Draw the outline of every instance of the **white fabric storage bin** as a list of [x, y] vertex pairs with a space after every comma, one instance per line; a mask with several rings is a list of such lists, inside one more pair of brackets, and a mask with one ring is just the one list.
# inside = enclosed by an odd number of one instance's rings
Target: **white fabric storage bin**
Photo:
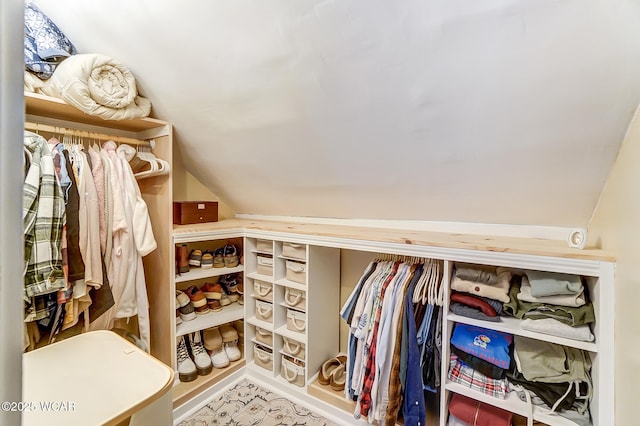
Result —
[[263, 275], [272, 276], [273, 272], [273, 258], [265, 256], [257, 256], [257, 273]]
[[290, 281], [296, 282], [302, 284], [306, 284], [306, 264], [298, 262], [286, 260], [286, 279]]
[[281, 374], [288, 382], [298, 386], [303, 387], [305, 383], [305, 368], [294, 363], [285, 358], [284, 354], [282, 357], [281, 370]]
[[287, 329], [291, 331], [303, 333], [306, 331], [306, 315], [304, 312], [300, 312], [292, 309], [287, 309]]
[[256, 249], [258, 252], [269, 253], [273, 253], [273, 242], [269, 240], [264, 240], [258, 239], [256, 243]]
[[284, 336], [282, 336], [283, 341], [283, 345], [282, 350], [287, 354], [303, 360], [305, 359], [305, 345], [302, 343], [296, 341]]
[[273, 320], [273, 306], [271, 303], [258, 300], [256, 300], [255, 316], [259, 320], [271, 323]]
[[273, 346], [272, 336], [272, 332], [256, 326], [255, 329], [255, 336], [256, 340], [269, 346]]
[[256, 298], [269, 301], [273, 301], [272, 284], [259, 280], [254, 280], [254, 298]]
[[284, 302], [286, 306], [300, 310], [306, 311], [306, 291], [290, 288], [286, 288], [284, 298]]
[[282, 256], [295, 259], [306, 260], [306, 244], [288, 243], [284, 242], [283, 245]]
[[267, 351], [256, 346], [254, 346], [254, 363], [257, 365], [270, 371], [273, 371], [273, 353]]

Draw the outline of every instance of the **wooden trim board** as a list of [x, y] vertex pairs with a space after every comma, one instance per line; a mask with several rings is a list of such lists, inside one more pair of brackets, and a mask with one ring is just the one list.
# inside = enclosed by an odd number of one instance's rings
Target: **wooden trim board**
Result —
[[598, 248], [575, 249], [570, 247], [563, 241], [528, 238], [503, 237], [424, 231], [416, 231], [397, 229], [371, 228], [347, 226], [248, 220], [242, 219], [231, 219], [218, 222], [190, 225], [174, 225], [174, 237], [178, 238], [187, 234], [202, 234], [235, 231], [256, 234], [263, 232], [271, 233], [275, 232], [308, 237], [308, 236], [333, 239], [374, 242], [384, 244], [390, 243], [410, 247], [427, 247], [529, 255], [581, 260], [614, 262], [615, 258], [612, 254]]

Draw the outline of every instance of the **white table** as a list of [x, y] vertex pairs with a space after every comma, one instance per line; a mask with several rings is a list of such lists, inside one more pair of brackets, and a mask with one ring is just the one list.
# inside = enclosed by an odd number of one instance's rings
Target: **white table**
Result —
[[162, 398], [172, 388], [174, 372], [167, 366], [111, 331], [95, 331], [81, 334], [23, 355], [23, 426], [60, 425], [115, 425], [129, 418], [161, 398], [168, 401], [169, 406], [164, 411], [171, 412], [171, 398]]

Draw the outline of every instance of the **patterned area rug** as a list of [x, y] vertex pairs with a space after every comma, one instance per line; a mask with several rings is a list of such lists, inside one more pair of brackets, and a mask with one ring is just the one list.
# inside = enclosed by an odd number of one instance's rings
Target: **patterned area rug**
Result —
[[315, 413], [279, 395], [264, 389], [245, 379], [240, 382], [209, 403], [187, 419], [178, 425], [183, 426], [227, 425], [233, 426], [338, 426], [338, 425]]

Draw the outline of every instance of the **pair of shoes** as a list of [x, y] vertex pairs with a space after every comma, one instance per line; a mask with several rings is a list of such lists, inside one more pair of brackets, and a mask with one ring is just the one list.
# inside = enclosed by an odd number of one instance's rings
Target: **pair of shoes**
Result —
[[201, 290], [204, 294], [207, 300], [207, 304], [210, 310], [214, 311], [214, 312], [222, 310], [222, 305], [221, 301], [224, 290], [220, 284], [216, 283], [205, 282], [205, 283], [201, 288]]
[[190, 298], [191, 302], [195, 308], [196, 314], [205, 314], [209, 312], [209, 308], [207, 303], [207, 299], [204, 293], [194, 285], [192, 285], [185, 290], [186, 295]]
[[195, 249], [190, 251], [189, 256], [189, 266], [197, 267], [201, 267], [202, 257], [202, 251], [197, 249]]
[[[195, 308], [188, 295], [183, 292], [179, 290], [176, 290], [176, 325], [183, 321], [188, 321], [192, 320], [196, 318]], [[177, 320], [180, 319], [180, 322]]]
[[[241, 357], [241, 353], [237, 345], [238, 336], [234, 329], [226, 323], [220, 326], [204, 330], [204, 342], [205, 348], [211, 352], [211, 360], [215, 368], [224, 368], [229, 365], [231, 361], [238, 361]], [[230, 327], [235, 333], [235, 340], [229, 340], [230, 337], [234, 337], [228, 332]]]
[[240, 295], [240, 297], [238, 301], [238, 304], [243, 305], [244, 303], [244, 295], [242, 278], [238, 284], [237, 289], [237, 290]]
[[223, 247], [216, 249], [214, 253], [213, 266], [215, 268], [221, 268], [225, 267], [224, 256], [224, 247]]
[[321, 369], [318, 374], [318, 382], [323, 385], [330, 385], [333, 390], [340, 391], [344, 389], [346, 378], [346, 366], [347, 356], [342, 355], [328, 359], [322, 364]]
[[238, 292], [238, 281], [235, 274], [229, 274], [220, 278], [219, 283], [228, 297], [230, 302], [235, 302], [239, 300], [240, 296]]
[[236, 247], [232, 244], [227, 244], [224, 248], [224, 266], [229, 268], [238, 266], [239, 262], [239, 258], [238, 253]]
[[186, 244], [181, 244], [176, 246], [176, 270], [180, 273], [184, 273], [189, 272], [190, 268], [189, 266], [190, 262], [189, 261], [188, 248]]
[[200, 332], [196, 332], [189, 336], [188, 343], [185, 336], [180, 336], [177, 341], [177, 353], [179, 380], [183, 382], [187, 382], [195, 380], [198, 375], [206, 375], [211, 373], [213, 367], [211, 360], [204, 348], [202, 342]]
[[213, 267], [213, 256], [211, 252], [207, 251], [202, 252], [202, 251], [198, 249], [193, 249], [189, 254], [189, 265], [195, 267], [200, 267], [203, 269], [208, 269]]

